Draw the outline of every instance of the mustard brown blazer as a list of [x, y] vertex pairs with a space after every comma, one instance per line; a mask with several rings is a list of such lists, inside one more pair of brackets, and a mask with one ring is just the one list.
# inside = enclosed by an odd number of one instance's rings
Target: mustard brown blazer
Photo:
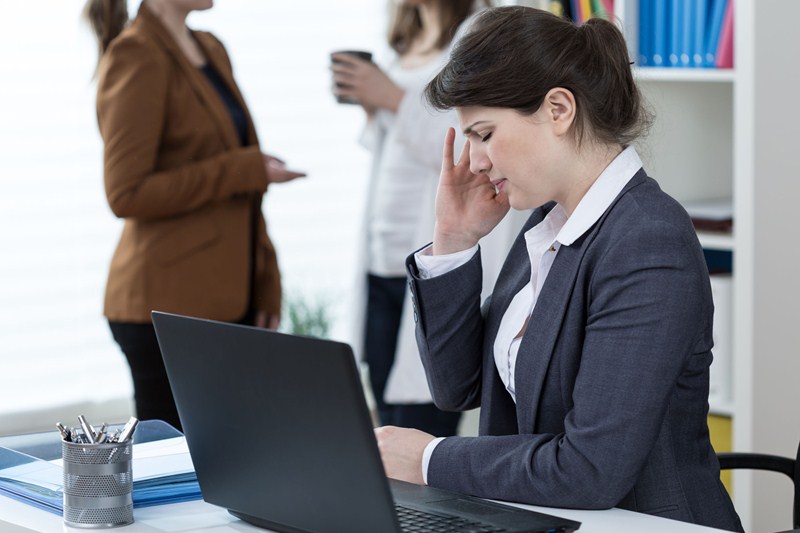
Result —
[[[97, 112], [100, 132], [104, 142], [104, 181], [108, 202], [115, 215], [125, 220], [122, 234], [112, 260], [106, 288], [104, 312], [110, 321], [140, 323], [150, 322], [150, 311], [158, 310], [233, 322], [243, 317], [250, 307], [276, 315], [280, 312], [281, 291], [277, 260], [261, 212], [261, 199], [267, 185], [267, 176], [253, 123], [233, 76], [230, 60], [222, 44], [208, 32], [192, 32], [207, 59], [237, 99], [247, 115], [248, 131], [247, 146], [242, 146], [227, 108], [202, 71], [190, 63], [157, 17], [143, 4], [135, 21], [114, 40], [102, 59], [98, 73]], [[255, 262], [251, 259], [252, 226], [257, 226]], [[255, 263], [254, 287], [251, 292], [251, 263]]]

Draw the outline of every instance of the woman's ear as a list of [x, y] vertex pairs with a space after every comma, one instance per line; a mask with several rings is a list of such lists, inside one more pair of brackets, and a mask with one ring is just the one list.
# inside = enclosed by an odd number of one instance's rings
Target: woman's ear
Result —
[[569, 132], [576, 115], [576, 105], [573, 93], [566, 88], [556, 87], [549, 90], [545, 96], [543, 104], [545, 108], [547, 120], [554, 126], [554, 133], [557, 135], [565, 135]]

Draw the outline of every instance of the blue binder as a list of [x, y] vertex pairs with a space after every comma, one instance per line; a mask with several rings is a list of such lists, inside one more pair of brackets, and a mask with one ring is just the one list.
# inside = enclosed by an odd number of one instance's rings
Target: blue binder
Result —
[[679, 59], [678, 63], [680, 67], [685, 68], [693, 66], [692, 62], [693, 50], [693, 42], [696, 29], [695, 26], [696, 20], [695, 6], [699, 0], [682, 0], [681, 13], [681, 19], [680, 23], [681, 27], [679, 32], [680, 36]]
[[693, 67], [700, 67], [704, 66], [705, 45], [705, 41], [707, 30], [707, 15], [709, 7], [709, 0], [694, 0], [694, 11], [693, 36], [691, 50], [691, 62]]
[[639, 9], [639, 50], [637, 59], [639, 66], [646, 67], [653, 66], [653, 0], [640, 0]]
[[652, 8], [653, 18], [652, 32], [653, 38], [652, 50], [653, 60], [651, 63], [653, 67], [664, 67], [668, 65], [668, 17], [668, 0], [653, 0]]
[[668, 60], [666, 66], [675, 67], [679, 67], [682, 43], [683, 29], [683, 23], [684, 0], [669, 0], [669, 9], [667, 17], [668, 21], [667, 25], [668, 31]]
[[705, 42], [705, 53], [704, 66], [713, 68], [715, 65], [717, 49], [722, 29], [726, 5], [729, 0], [711, 0], [710, 10], [709, 8], [707, 26], [708, 30]]

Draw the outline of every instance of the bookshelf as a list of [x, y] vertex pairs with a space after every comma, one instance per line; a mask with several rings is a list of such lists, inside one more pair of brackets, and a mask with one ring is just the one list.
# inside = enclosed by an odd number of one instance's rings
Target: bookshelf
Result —
[[735, 246], [735, 239], [733, 235], [704, 231], [698, 231], [697, 234], [700, 242], [704, 249], [725, 251], [728, 252], [734, 252]]
[[[800, 81], [793, 59], [800, 49], [800, 35], [795, 26], [800, 17], [800, 2], [734, 0], [734, 69], [636, 68], [634, 72], [657, 117], [654, 129], [640, 151], [647, 168], [666, 191], [680, 201], [733, 197], [735, 231], [729, 236], [700, 231], [699, 238], [705, 249], [731, 252], [733, 268], [732, 329], [732, 381], [730, 401], [710, 400], [710, 414], [728, 419], [733, 451], [754, 451], [794, 457], [800, 438], [800, 317], [796, 303], [800, 295], [798, 240], [792, 215], [798, 211], [796, 198], [800, 198], [800, 109], [796, 97]], [[734, 475], [734, 502], [747, 531], [774, 531], [790, 529], [791, 497], [789, 486], [777, 476], [737, 470]], [[615, 15], [632, 44], [638, 41], [638, 0], [615, 0]]]

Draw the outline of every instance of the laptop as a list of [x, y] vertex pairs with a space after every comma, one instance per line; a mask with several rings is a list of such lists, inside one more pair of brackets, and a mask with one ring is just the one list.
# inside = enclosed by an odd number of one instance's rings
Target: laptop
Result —
[[285, 334], [251, 327], [154, 312], [152, 318], [180, 418], [204, 500], [227, 509], [233, 515], [251, 524], [279, 532], [340, 533], [391, 533], [405, 531], [486, 531], [548, 533], [577, 531], [581, 523], [443, 490], [402, 482], [385, 476], [354, 356], [347, 343]]

